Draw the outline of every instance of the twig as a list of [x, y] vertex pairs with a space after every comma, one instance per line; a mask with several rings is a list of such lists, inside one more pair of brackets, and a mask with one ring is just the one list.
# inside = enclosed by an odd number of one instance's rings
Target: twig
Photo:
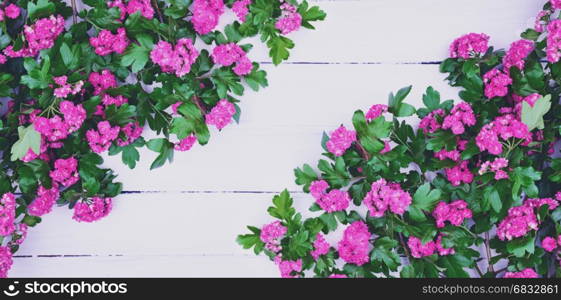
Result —
[[488, 271], [494, 273], [494, 268], [492, 263], [491, 262], [491, 251], [489, 243], [490, 239], [489, 234], [489, 232], [485, 232], [485, 244], [487, 256], [488, 264]]
[[163, 17], [159, 7], [157, 3], [157, 0], [152, 0], [153, 5], [156, 9], [160, 22], [163, 23]]
[[368, 162], [370, 160], [370, 156], [368, 152], [366, 150], [360, 143], [361, 142], [357, 141], [356, 142], [355, 144], [361, 155], [364, 159], [364, 160]]
[[475, 268], [475, 269], [481, 278], [485, 277], [484, 276], [477, 263], [476, 261]]
[[402, 234], [400, 233], [398, 233], [399, 239], [402, 246], [403, 247], [409, 261], [411, 264], [412, 258], [412, 257], [410, 253], [409, 252], [407, 245], [406, 245]]
[[206, 115], [207, 112], [203, 103], [201, 102], [199, 97], [195, 96], [191, 98], [194, 103], [199, 109], [203, 115], [203, 116]]
[[73, 24], [77, 24], [77, 13], [76, 0], [71, 0], [72, 11], [73, 15]]

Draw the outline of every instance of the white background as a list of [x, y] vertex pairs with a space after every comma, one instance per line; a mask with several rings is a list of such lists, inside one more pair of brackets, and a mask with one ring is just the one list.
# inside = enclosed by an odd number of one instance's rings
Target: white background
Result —
[[119, 157], [107, 158], [105, 165], [117, 171], [127, 193], [116, 198], [113, 214], [101, 221], [91, 224], [76, 223], [71, 218], [72, 212], [66, 208], [57, 208], [36, 227], [32, 229], [17, 255], [10, 276], [17, 277], [115, 276], [160, 277], [216, 276], [241, 277], [279, 276], [275, 265], [263, 257], [258, 257], [236, 245], [235, 240], [237, 234], [246, 232], [245, 225], [259, 225], [272, 221], [265, 213], [273, 195], [286, 188], [294, 192], [295, 202], [304, 210], [311, 202], [294, 183], [293, 168], [306, 163], [315, 163], [322, 152], [320, 144], [322, 132], [334, 130], [342, 122], [348, 125], [355, 109], [367, 109], [373, 104], [386, 102], [388, 93], [410, 84], [415, 87], [407, 102], [418, 105], [425, 87], [431, 85], [440, 91], [444, 99], [456, 98], [457, 91], [447, 86], [435, 63], [447, 57], [449, 43], [456, 37], [467, 32], [488, 33], [495, 48], [506, 48], [525, 28], [530, 27], [544, 0], [326, 0], [311, 2], [322, 7], [328, 14], [326, 21], [318, 24], [317, 31], [302, 30], [290, 35], [296, 45], [289, 62], [277, 67], [272, 66], [264, 47], [255, 47], [250, 58], [263, 63], [269, 75], [270, 86], [258, 93], [250, 93], [242, 99], [241, 124], [229, 126], [220, 133], [213, 132], [210, 144], [204, 147], [196, 146], [191, 152], [177, 153], [173, 164], [151, 172], [148, 165], [156, 156], [148, 151], [141, 152], [141, 162], [133, 172], [123, 166]]

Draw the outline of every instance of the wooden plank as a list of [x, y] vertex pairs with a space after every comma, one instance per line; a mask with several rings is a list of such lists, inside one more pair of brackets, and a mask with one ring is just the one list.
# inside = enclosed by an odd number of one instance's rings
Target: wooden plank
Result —
[[278, 191], [285, 188], [298, 189], [293, 182], [293, 168], [306, 163], [315, 163], [322, 153], [320, 143], [323, 130], [332, 131], [342, 123], [349, 125], [355, 109], [367, 109], [375, 103], [387, 103], [387, 94], [409, 84], [414, 84], [414, 90], [407, 101], [415, 105], [421, 105], [421, 97], [426, 87], [431, 84], [442, 92], [444, 99], [455, 97], [458, 91], [447, 86], [436, 65], [284, 65], [274, 70], [268, 66], [271, 86], [258, 93], [251, 93], [242, 99], [241, 125], [231, 125], [221, 132], [213, 131], [210, 143], [206, 147], [196, 146], [190, 152], [176, 153], [174, 164], [149, 172], [149, 166], [156, 154], [147, 150], [141, 152], [141, 161], [135, 170], [130, 170], [120, 162], [120, 157], [110, 157], [105, 165], [116, 170], [125, 190], [132, 191]]

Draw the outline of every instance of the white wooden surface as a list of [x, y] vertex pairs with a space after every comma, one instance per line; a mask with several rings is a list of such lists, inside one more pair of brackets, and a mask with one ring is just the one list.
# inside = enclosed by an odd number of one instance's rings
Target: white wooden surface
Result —
[[243, 250], [235, 243], [236, 235], [244, 232], [247, 224], [259, 225], [269, 221], [265, 211], [273, 195], [285, 188], [297, 192], [294, 199], [303, 210], [312, 200], [301, 193], [293, 181], [292, 169], [302, 164], [315, 162], [321, 153], [320, 141], [323, 130], [333, 130], [342, 122], [349, 124], [353, 111], [378, 103], [386, 103], [388, 92], [410, 84], [415, 87], [408, 101], [417, 105], [426, 86], [431, 85], [440, 90], [444, 98], [454, 98], [457, 91], [446, 86], [435, 62], [445, 59], [451, 39], [468, 32], [484, 32], [492, 36], [491, 43], [500, 48], [506, 48], [529, 25], [545, 0], [326, 0], [313, 2], [320, 5], [328, 14], [327, 21], [318, 24], [318, 31], [303, 30], [291, 36], [297, 45], [289, 62], [276, 68], [271, 65], [264, 49], [258, 46], [250, 53], [253, 59], [266, 63], [264, 67], [269, 74], [270, 87], [258, 93], [251, 93], [243, 98], [241, 124], [214, 134], [209, 146], [196, 148], [186, 153], [177, 153], [175, 163], [151, 172], [147, 169], [155, 154], [148, 152], [141, 153], [142, 161], [133, 172], [125, 168], [118, 157], [107, 158], [106, 165], [116, 170], [128, 193], [116, 198], [114, 212], [104, 220], [93, 224], [78, 224], [71, 219], [71, 211], [60, 207], [45, 218], [40, 226], [31, 230], [16, 259], [10, 275], [16, 277], [116, 276], [157, 277], [193, 276], [214, 277], [241, 277], [279, 276], [276, 267], [266, 259]]

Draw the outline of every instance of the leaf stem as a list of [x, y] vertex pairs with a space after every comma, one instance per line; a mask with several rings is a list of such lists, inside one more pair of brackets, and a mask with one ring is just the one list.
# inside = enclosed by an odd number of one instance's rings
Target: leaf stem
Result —
[[76, 0], [71, 0], [72, 11], [73, 17], [73, 24], [77, 24], [77, 9]]
[[489, 246], [490, 238], [488, 230], [486, 233], [485, 231], [485, 244], [487, 257], [488, 263], [488, 271], [494, 273], [494, 267], [492, 263], [491, 262], [491, 253], [490, 244]]

